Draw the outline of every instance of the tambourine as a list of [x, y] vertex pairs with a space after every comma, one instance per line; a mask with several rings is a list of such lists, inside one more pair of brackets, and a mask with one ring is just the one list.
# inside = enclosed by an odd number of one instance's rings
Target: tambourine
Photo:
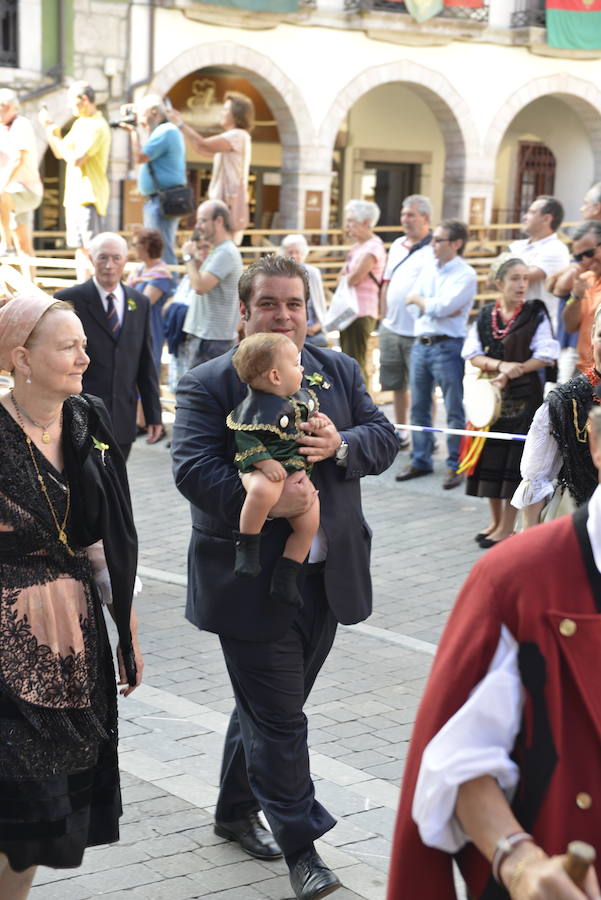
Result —
[[491, 426], [500, 418], [502, 401], [501, 389], [490, 380], [485, 378], [478, 378], [465, 385], [464, 394], [464, 405], [467, 419], [476, 430]]

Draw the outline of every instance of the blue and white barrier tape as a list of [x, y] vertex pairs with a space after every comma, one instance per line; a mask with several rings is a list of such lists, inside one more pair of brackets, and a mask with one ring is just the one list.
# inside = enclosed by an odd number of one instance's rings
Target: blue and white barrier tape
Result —
[[416, 431], [421, 432], [446, 434], [471, 437], [479, 437], [526, 442], [526, 435], [521, 434], [503, 433], [491, 431], [475, 431], [464, 429], [438, 428], [438, 427], [421, 426], [405, 424], [394, 424], [396, 430]]

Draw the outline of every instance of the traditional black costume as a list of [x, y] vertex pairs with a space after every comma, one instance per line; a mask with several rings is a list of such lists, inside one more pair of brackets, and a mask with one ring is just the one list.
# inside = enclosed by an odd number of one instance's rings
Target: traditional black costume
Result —
[[[504, 499], [510, 499], [520, 482], [520, 464], [524, 446], [522, 442], [487, 438], [474, 471], [467, 477], [466, 494], [474, 496]], [[507, 333], [501, 338], [495, 337], [493, 322], [494, 303], [487, 304], [480, 310], [477, 321], [477, 330], [483, 353], [494, 359], [523, 363], [532, 358], [531, 345], [535, 332], [547, 314], [544, 303], [538, 299], [526, 302]], [[543, 401], [543, 385], [539, 372], [532, 372], [510, 381], [503, 391], [500, 417], [494, 424], [494, 431], [520, 434], [526, 434], [537, 409]]]
[[[129, 623], [137, 560], [137, 543], [124, 464], [101, 401], [84, 395], [68, 397], [63, 406], [64, 472], [58, 472], [32, 442], [29, 450], [23, 430], [1, 405], [2, 461], [0, 468], [0, 750], [0, 848], [16, 872], [38, 864], [54, 867], [74, 867], [80, 865], [85, 847], [117, 840], [121, 804], [117, 758], [117, 719], [115, 675], [103, 613], [85, 548], [102, 539], [111, 581], [115, 614], [128, 681], [135, 684], [135, 667]], [[58, 520], [65, 521], [66, 543], [61, 541], [40, 487], [36, 467], [41, 473]]]
[[558, 478], [559, 484], [567, 489], [579, 507], [590, 498], [598, 483], [598, 477], [589, 450], [587, 431], [587, 421], [590, 410], [597, 395], [594, 389], [601, 379], [593, 372], [579, 375], [564, 384], [558, 385], [547, 397], [551, 434], [556, 441], [562, 456], [562, 466]]

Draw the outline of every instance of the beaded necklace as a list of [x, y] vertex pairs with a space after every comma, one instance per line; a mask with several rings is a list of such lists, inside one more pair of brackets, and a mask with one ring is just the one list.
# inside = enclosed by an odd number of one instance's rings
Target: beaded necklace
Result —
[[[60, 523], [43, 477], [38, 465], [31, 445], [32, 441], [31, 437], [27, 434], [21, 413], [11, 392], [11, 399], [13, 403], [19, 424], [24, 434], [26, 442], [34, 468], [36, 472], [38, 483], [47, 503], [49, 510], [57, 531], [58, 540], [62, 543], [70, 556], [75, 556], [75, 553], [69, 545], [66, 530], [66, 525], [70, 509], [71, 492], [68, 481], [66, 487], [66, 508], [62, 523]], [[60, 417], [62, 423], [62, 413]]]
[[515, 321], [522, 311], [524, 306], [524, 301], [521, 301], [513, 313], [507, 321], [504, 327], [499, 327], [498, 320], [499, 322], [500, 301], [497, 301], [492, 311], [491, 324], [493, 336], [496, 340], [500, 340], [505, 337], [511, 328]]

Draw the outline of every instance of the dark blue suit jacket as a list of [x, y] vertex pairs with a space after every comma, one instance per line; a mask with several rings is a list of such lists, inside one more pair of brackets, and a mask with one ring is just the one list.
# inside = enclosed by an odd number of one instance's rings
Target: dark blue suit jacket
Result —
[[[275, 519], [265, 523], [261, 548], [262, 574], [253, 580], [239, 579], [233, 574], [234, 558], [233, 530], [238, 529], [240, 512], [245, 494], [233, 462], [235, 450], [233, 432], [225, 426], [226, 415], [244, 398], [247, 388], [239, 379], [231, 363], [233, 351], [190, 370], [180, 381], [177, 393], [177, 413], [171, 442], [176, 486], [191, 503], [193, 532], [189, 549], [187, 618], [198, 627], [229, 637], [259, 641], [275, 640], [284, 634], [296, 613], [294, 609], [269, 598], [269, 582], [275, 561], [281, 554], [290, 529], [287, 519]], [[400, 447], [393, 428], [366, 392], [357, 363], [344, 354], [305, 345], [301, 360], [306, 374], [321, 373], [331, 386], [329, 390], [317, 387], [321, 411], [330, 417], [349, 445], [346, 469], [330, 458], [314, 465], [312, 480], [320, 495], [321, 525], [329, 542], [324, 579], [328, 601], [336, 620], [349, 625], [369, 617], [373, 605], [369, 567], [371, 532], [362, 514], [359, 478], [365, 475], [381, 473], [391, 465]]]
[[[83, 283], [56, 293], [55, 298], [72, 303], [81, 321], [88, 340], [87, 352], [90, 357], [90, 364], [83, 377], [83, 390], [101, 398], [109, 412], [118, 444], [131, 444], [136, 438], [136, 407], [139, 393], [147, 424], [161, 423], [161, 408], [158, 375], [153, 357], [150, 324], [150, 305], [147, 297], [131, 287], [123, 285], [126, 298], [122, 325], [118, 338], [111, 332], [101, 299], [92, 278]], [[129, 299], [135, 304], [135, 309], [128, 307]]]

